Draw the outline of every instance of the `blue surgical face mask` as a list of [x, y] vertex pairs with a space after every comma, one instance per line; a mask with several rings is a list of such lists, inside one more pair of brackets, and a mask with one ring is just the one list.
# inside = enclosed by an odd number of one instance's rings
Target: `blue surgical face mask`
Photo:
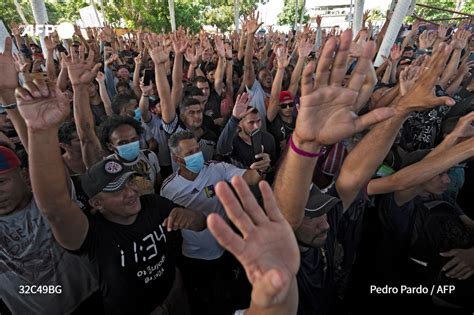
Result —
[[196, 174], [198, 174], [202, 169], [204, 165], [204, 159], [203, 155], [201, 151], [198, 152], [189, 156], [184, 157], [185, 165], [186, 169]]
[[140, 108], [136, 108], [134, 111], [134, 116], [135, 120], [139, 121], [140, 123], [141, 117], [141, 110]]
[[118, 155], [125, 160], [129, 161], [133, 161], [134, 160], [138, 157], [140, 150], [139, 146], [139, 142], [138, 140], [134, 142], [133, 142], [123, 145], [117, 146]]
[[149, 98], [149, 101], [154, 102], [157, 100], [157, 96], [153, 95], [151, 95], [147, 98]]

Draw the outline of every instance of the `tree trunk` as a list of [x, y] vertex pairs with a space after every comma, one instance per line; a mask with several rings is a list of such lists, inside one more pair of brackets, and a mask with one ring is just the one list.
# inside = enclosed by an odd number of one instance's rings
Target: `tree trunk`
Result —
[[169, 8], [170, 18], [171, 28], [174, 33], [176, 31], [176, 27], [175, 14], [174, 0], [168, 0]]
[[239, 27], [240, 15], [240, 1], [238, 0], [234, 0], [234, 17], [235, 31], [236, 29], [237, 33], [240, 33]]

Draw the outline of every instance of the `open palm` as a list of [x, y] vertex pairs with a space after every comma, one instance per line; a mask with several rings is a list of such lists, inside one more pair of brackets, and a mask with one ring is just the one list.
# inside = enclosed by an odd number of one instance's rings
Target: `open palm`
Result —
[[289, 224], [285, 219], [278, 208], [270, 186], [265, 182], [260, 182], [259, 186], [265, 203], [265, 212], [261, 209], [244, 180], [240, 177], [233, 177], [232, 184], [239, 198], [240, 202], [226, 183], [219, 183], [216, 188], [216, 193], [223, 205], [229, 218], [243, 234], [243, 238], [237, 235], [217, 214], [213, 214], [208, 217], [208, 227], [219, 243], [233, 254], [245, 268], [247, 276], [253, 287], [252, 296], [252, 302], [262, 307], [269, 307], [283, 301], [288, 293], [291, 278], [295, 276], [299, 266], [299, 253], [294, 233]]
[[18, 76], [17, 71], [15, 67], [15, 61], [12, 55], [12, 41], [10, 37], [6, 37], [4, 47], [4, 52], [0, 54], [0, 67], [2, 74], [2, 78], [0, 81], [0, 90], [10, 90], [15, 89], [18, 85]]

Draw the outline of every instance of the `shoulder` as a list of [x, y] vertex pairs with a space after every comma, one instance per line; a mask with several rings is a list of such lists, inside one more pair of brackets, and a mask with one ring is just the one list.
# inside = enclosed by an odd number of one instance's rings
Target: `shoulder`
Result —
[[172, 186], [172, 182], [178, 178], [178, 172], [174, 172], [174, 173], [167, 177], [163, 182], [161, 188], [161, 192], [163, 192], [171, 186]]

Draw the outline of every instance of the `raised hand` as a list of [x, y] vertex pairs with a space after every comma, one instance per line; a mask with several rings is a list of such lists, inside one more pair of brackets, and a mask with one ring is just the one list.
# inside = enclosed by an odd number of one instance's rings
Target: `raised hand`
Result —
[[135, 65], [138, 66], [142, 64], [142, 60], [143, 58], [142, 53], [139, 53], [134, 59]]
[[243, 94], [237, 96], [235, 104], [232, 113], [233, 116], [240, 120], [253, 110], [253, 108], [248, 109], [251, 99], [251, 98], [248, 94], [244, 92]]
[[312, 79], [316, 64], [312, 62], [308, 64], [303, 73], [302, 86], [302, 96], [295, 130], [293, 134], [301, 142], [309, 143], [309, 148], [336, 143], [357, 133], [374, 124], [392, 116], [393, 110], [386, 108], [380, 108], [360, 117], [355, 114], [356, 101], [369, 71], [369, 67], [375, 51], [375, 46], [373, 42], [368, 42], [346, 87], [342, 86], [347, 68], [350, 47], [352, 39], [352, 32], [348, 30], [342, 33], [339, 46], [335, 37], [329, 39], [323, 49], [317, 66], [315, 83]]
[[454, 129], [451, 133], [455, 137], [460, 139], [465, 138], [473, 137], [474, 135], [474, 112], [470, 112], [470, 113], [460, 118]]
[[232, 47], [230, 44], [226, 43], [225, 46], [225, 54], [226, 58], [233, 58]]
[[216, 36], [215, 39], [215, 45], [218, 56], [224, 58], [226, 57], [226, 54], [224, 44], [222, 39], [220, 36]]
[[400, 74], [399, 80], [400, 86], [400, 92], [401, 96], [404, 96], [411, 90], [418, 79], [421, 73], [422, 68], [418, 66], [413, 65], [409, 65], [411, 66], [405, 68]]
[[402, 57], [403, 53], [403, 51], [400, 44], [394, 44], [391, 49], [390, 52], [390, 59], [393, 61], [397, 61]]
[[191, 47], [187, 49], [185, 55], [185, 59], [190, 63], [195, 65], [199, 64], [203, 51], [201, 47], [202, 46], [197, 45], [193, 48], [191, 48]]
[[440, 24], [437, 31], [437, 36], [438, 40], [443, 41], [445, 41], [447, 38], [446, 33], [447, 35], [447, 26], [444, 24]]
[[104, 73], [103, 73], [99, 71], [96, 76], [95, 80], [99, 83], [101, 83], [105, 82], [105, 77]]
[[181, 30], [171, 35], [172, 45], [173, 49], [176, 54], [184, 54], [186, 51], [188, 43], [188, 41], [185, 34], [183, 30]]
[[152, 36], [148, 35], [145, 39], [148, 43], [149, 47], [151, 48], [149, 52], [152, 59], [155, 64], [161, 64], [165, 63], [170, 60], [169, 59], [169, 51], [161, 44], [160, 43], [156, 38], [152, 38]]
[[446, 276], [451, 278], [455, 278], [459, 280], [464, 280], [470, 278], [474, 273], [474, 247], [467, 249], [453, 249], [446, 252], [440, 253], [441, 256], [446, 257], [452, 257], [449, 262], [442, 267], [442, 271], [446, 272]]
[[464, 30], [458, 29], [454, 35], [454, 37], [453, 44], [455, 49], [459, 49], [460, 50], [464, 49], [467, 45], [471, 36], [471, 32], [467, 30]]
[[15, 89], [18, 85], [18, 72], [15, 66], [15, 61], [12, 54], [12, 41], [10, 37], [6, 37], [4, 44], [4, 52], [0, 54], [0, 67], [2, 74], [2, 78], [0, 81], [0, 91], [7, 90], [11, 90]]
[[140, 89], [143, 95], [148, 95], [152, 94], [153, 90], [153, 83], [149, 82], [151, 83], [148, 85], [146, 85], [142, 82], [140, 82]]
[[300, 58], [306, 58], [312, 51], [314, 47], [313, 42], [309, 39], [301, 39], [298, 44], [298, 54]]
[[118, 55], [114, 53], [115, 54], [111, 54], [109, 58], [105, 61], [105, 66], [107, 67], [114, 63], [115, 62], [119, 59]]
[[276, 52], [275, 50], [276, 57], [278, 64], [278, 68], [283, 69], [285, 69], [288, 65], [290, 60], [289, 59], [288, 53], [288, 49], [289, 48], [280, 46], [281, 47], [277, 47]]
[[437, 33], [433, 31], [425, 30], [419, 37], [419, 43], [420, 49], [429, 49], [433, 47], [434, 42], [435, 42], [437, 37]]
[[[51, 37], [47, 36], [44, 39], [45, 45], [47, 49], [48, 52], [50, 52], [54, 51], [55, 47], [55, 46], [53, 42]], [[50, 58], [53, 56], [49, 56]]]
[[255, 13], [256, 12], [252, 12], [250, 16], [247, 18], [246, 23], [246, 29], [248, 34], [255, 34], [258, 29], [263, 25], [263, 22], [260, 23], [258, 22], [259, 18], [259, 11], [256, 16]]
[[69, 115], [70, 109], [69, 102], [65, 96], [56, 86], [55, 82], [47, 82], [40, 80], [36, 80], [24, 84], [23, 87], [18, 87], [15, 92], [18, 108], [27, 126], [31, 130], [38, 130], [57, 129]]
[[244, 268], [248, 278], [253, 287], [252, 292], [252, 303], [261, 308], [269, 308], [285, 301], [288, 297], [290, 290], [290, 285], [296, 274], [299, 267], [299, 253], [294, 233], [289, 224], [285, 219], [277, 205], [272, 191], [268, 183], [262, 181], [258, 184], [265, 203], [265, 213], [258, 204], [244, 180], [235, 176], [232, 180], [232, 185], [236, 192], [240, 202], [227, 184], [222, 182], [218, 183], [216, 187], [216, 194], [223, 205], [229, 218], [241, 232], [243, 237], [237, 235], [217, 213], [210, 214], [207, 218], [207, 225], [211, 232], [220, 244], [237, 258]]
[[318, 27], [322, 26], [321, 25], [322, 20], [322, 16], [318, 15], [316, 17], [316, 22]]
[[435, 93], [435, 86], [438, 82], [440, 77], [446, 66], [452, 48], [441, 42], [438, 49], [429, 60], [424, 62], [424, 66], [422, 65], [421, 73], [419, 74], [419, 78], [413, 86], [414, 87], [405, 94], [396, 105], [396, 109], [409, 113], [409, 112], [427, 109], [442, 105], [453, 105], [455, 104], [454, 100], [449, 97], [437, 97]]
[[81, 46], [79, 49], [79, 55], [71, 54], [70, 56], [66, 56], [63, 52], [62, 57], [65, 61], [66, 66], [68, 70], [68, 74], [72, 85], [74, 86], [83, 85], [87, 85], [91, 83], [96, 77], [101, 66], [100, 62], [94, 65], [94, 54], [93, 50], [89, 50], [89, 54], [87, 59], [84, 58], [84, 48]]

